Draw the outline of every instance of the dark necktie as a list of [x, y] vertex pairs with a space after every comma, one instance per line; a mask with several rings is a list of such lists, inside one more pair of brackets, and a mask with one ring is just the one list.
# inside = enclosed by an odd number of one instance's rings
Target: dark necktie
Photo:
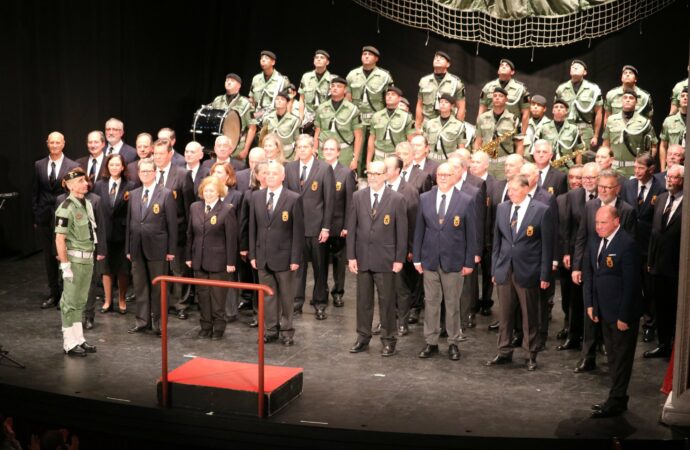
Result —
[[92, 158], [91, 162], [91, 166], [89, 172], [89, 178], [93, 179], [92, 180], [95, 178], [96, 171], [97, 159], [96, 158]]
[[374, 216], [376, 215], [377, 208], [379, 203], [378, 194], [379, 193], [374, 193], [374, 200], [371, 212], [371, 215]]
[[111, 188], [109, 192], [110, 201], [110, 205], [113, 206], [114, 205], [117, 191], [117, 183], [115, 182], [113, 182]]
[[504, 201], [504, 202], [509, 200], [508, 191], [507, 187], [506, 185], [505, 193], [504, 193], [502, 201]]
[[205, 214], [209, 214], [211, 210], [211, 205], [207, 204], [206, 205], [205, 210]]
[[407, 180], [407, 171], [403, 170], [402, 173], [402, 177], [406, 182]]
[[56, 163], [53, 161], [51, 161], [51, 169], [49, 177], [49, 180], [51, 184], [55, 184], [56, 180]]
[[160, 170], [159, 173], [158, 185], [160, 186], [164, 186], [164, 182], [165, 180], [164, 176], [165, 172], [164, 170]]
[[591, 200], [595, 198], [595, 194], [593, 193], [589, 193], [588, 198], [588, 200]]
[[111, 155], [114, 151], [114, 148], [111, 146], [110, 146], [107, 153], [107, 156]]
[[597, 267], [600, 267], [603, 263], [607, 246], [608, 241], [607, 238], [603, 238], [603, 244], [599, 253], [597, 260]]
[[414, 164], [413, 168], [420, 169], [420, 164]]
[[145, 188], [144, 193], [142, 199], [142, 209], [141, 214], [143, 218], [143, 214], [144, 215], [148, 205], [149, 197], [149, 190]]
[[640, 191], [637, 198], [638, 207], [642, 206], [642, 205], [644, 202], [644, 194], [646, 186], [644, 185], [643, 184], [640, 188]]
[[300, 182], [300, 188], [302, 189], [304, 188], [304, 184], [306, 180], [307, 172], [307, 166], [305, 165], [303, 165], [302, 170], [300, 177], [299, 184]]
[[541, 187], [542, 185], [542, 176], [543, 172], [541, 171], [539, 171], [539, 176], [537, 182], [537, 186]]
[[438, 212], [438, 221], [440, 225], [443, 225], [445, 219], [446, 207], [446, 194], [442, 194]]
[[662, 217], [662, 227], [664, 228], [666, 227], [670, 217], [673, 205], [675, 199], [674, 195], [670, 195], [669, 200], [669, 201], [663, 212]]
[[268, 219], [270, 220], [272, 218], [274, 207], [274, 197], [275, 193], [273, 192], [269, 192], [269, 198], [266, 206]]
[[510, 223], [511, 230], [513, 239], [515, 239], [517, 233], [518, 215], [518, 211], [520, 207], [519, 205], [515, 205], [513, 214], [512, 215]]

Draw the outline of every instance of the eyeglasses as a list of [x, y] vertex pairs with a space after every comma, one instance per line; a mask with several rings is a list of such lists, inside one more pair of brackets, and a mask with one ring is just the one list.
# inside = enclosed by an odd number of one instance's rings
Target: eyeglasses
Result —
[[666, 179], [677, 180], [683, 179], [683, 177], [682, 176], [666, 175], [665, 177]]
[[581, 178], [584, 180], [593, 180], [597, 179], [597, 176], [582, 176]]
[[140, 172], [138, 173], [154, 173], [155, 171], [156, 170], [148, 169], [146, 170], [142, 169], [138, 171]]
[[437, 172], [437, 177], [448, 177], [452, 176], [452, 174], [446, 173], [441, 173]]
[[606, 190], [612, 190], [618, 187], [618, 185], [608, 186], [602, 185], [598, 185], [598, 188]]
[[367, 175], [368, 176], [380, 176], [384, 174], [385, 173], [373, 172], [369, 172], [368, 170]]

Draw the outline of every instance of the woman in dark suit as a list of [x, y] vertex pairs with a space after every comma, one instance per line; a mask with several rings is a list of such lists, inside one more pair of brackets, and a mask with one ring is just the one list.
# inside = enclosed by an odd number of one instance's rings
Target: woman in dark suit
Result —
[[[238, 230], [236, 214], [232, 205], [224, 203], [221, 199], [227, 194], [227, 187], [218, 177], [210, 176], [202, 181], [198, 191], [202, 200], [195, 202], [190, 206], [189, 219], [187, 230], [186, 265], [193, 269], [195, 278], [227, 281], [235, 271], [237, 254]], [[199, 337], [203, 338], [222, 339], [227, 323], [225, 309], [226, 287], [210, 287], [199, 285], [196, 290], [201, 316]]]
[[129, 191], [134, 190], [134, 184], [127, 180], [125, 162], [121, 154], [112, 154], [105, 159], [106, 175], [95, 183], [94, 192], [100, 196], [105, 218], [106, 230], [107, 254], [106, 258], [99, 262], [99, 270], [102, 274], [104, 291], [104, 303], [101, 309], [102, 314], [112, 310], [113, 284], [115, 278], [117, 282], [119, 305], [119, 313], [126, 314], [126, 303], [125, 299], [130, 271], [130, 264], [125, 255], [125, 242], [127, 215], [127, 206], [129, 198]]

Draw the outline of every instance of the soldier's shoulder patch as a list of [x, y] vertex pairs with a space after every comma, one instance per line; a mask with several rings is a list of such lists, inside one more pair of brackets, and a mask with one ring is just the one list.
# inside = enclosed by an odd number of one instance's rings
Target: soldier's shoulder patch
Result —
[[55, 226], [58, 227], [68, 227], [69, 221], [69, 219], [65, 217], [58, 217], [60, 216], [56, 217], [56, 222]]

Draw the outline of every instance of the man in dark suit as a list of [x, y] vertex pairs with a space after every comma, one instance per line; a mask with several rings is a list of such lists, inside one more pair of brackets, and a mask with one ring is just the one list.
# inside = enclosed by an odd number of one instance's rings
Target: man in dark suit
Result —
[[653, 157], [648, 153], [643, 153], [636, 158], [633, 166], [634, 177], [624, 182], [621, 191], [621, 198], [636, 209], [637, 214], [636, 231], [635, 237], [641, 257], [641, 265], [640, 270], [642, 282], [642, 298], [645, 309], [642, 326], [644, 342], [651, 342], [654, 338], [654, 333], [656, 326], [655, 300], [651, 293], [651, 278], [646, 266], [654, 209], [657, 198], [665, 189], [666, 182], [661, 182], [654, 177], [655, 166]]
[[185, 157], [179, 153], [175, 149], [176, 139], [176, 135], [174, 130], [170, 128], [166, 127], [162, 128], [158, 131], [157, 138], [160, 140], [169, 140], [171, 149], [173, 155], [171, 161], [172, 165], [177, 166], [184, 167], [186, 163]]
[[407, 322], [410, 310], [415, 299], [415, 295], [420, 278], [412, 262], [412, 247], [420, 195], [417, 189], [403, 180], [401, 176], [401, 170], [403, 166], [402, 160], [397, 155], [389, 155], [384, 161], [386, 168], [385, 183], [388, 188], [403, 195], [407, 213], [408, 233], [408, 247], [402, 270], [396, 274], [397, 329], [400, 336], [408, 334], [409, 330]]
[[[177, 236], [178, 241], [174, 259], [170, 263], [171, 272], [175, 276], [184, 276], [188, 269], [184, 263], [186, 246], [186, 229], [188, 222], [188, 216], [189, 208], [194, 199], [193, 186], [185, 168], [172, 164], [173, 151], [169, 141], [159, 139], [153, 143], [153, 154], [152, 158], [156, 166], [156, 184], [164, 186], [171, 191], [176, 205], [176, 212], [178, 229]], [[186, 311], [187, 306], [184, 302], [182, 284], [176, 283], [171, 286], [169, 301], [169, 305], [174, 306], [178, 318], [184, 320], [188, 318]]]
[[395, 153], [403, 162], [403, 166], [401, 170], [401, 176], [404, 181], [417, 189], [421, 193], [430, 190], [433, 185], [433, 181], [428, 173], [418, 170], [414, 170], [413, 157], [414, 152], [412, 146], [409, 142], [405, 141], [396, 145]]
[[106, 165], [104, 163], [105, 159], [104, 147], [105, 149], [105, 135], [100, 131], [96, 130], [89, 133], [87, 139], [87, 147], [89, 155], [77, 159], [76, 161], [85, 172], [89, 178], [92, 184], [102, 177], [106, 177], [109, 176]]
[[244, 169], [237, 171], [236, 174], [237, 189], [239, 192], [244, 193], [250, 188], [251, 175], [256, 165], [260, 162], [266, 161], [266, 154], [264, 149], [260, 147], [255, 147], [250, 150], [248, 157], [248, 167]]
[[251, 198], [249, 225], [249, 258], [253, 267], [259, 272], [259, 282], [272, 288], [276, 296], [265, 296], [265, 342], [275, 341], [280, 337], [284, 346], [294, 345], [294, 329], [292, 323], [296, 272], [303, 263], [304, 251], [304, 216], [302, 198], [298, 193], [292, 192], [283, 186], [285, 175], [285, 168], [279, 162], [271, 162], [268, 166], [266, 181], [267, 188], [256, 192]]
[[203, 157], [203, 148], [197, 141], [190, 141], [185, 148], [184, 158], [186, 163], [185, 168], [188, 174], [189, 182], [192, 186], [195, 199], [201, 199], [199, 192], [199, 187], [203, 179], [209, 175], [209, 172], [202, 169], [201, 160]]
[[215, 157], [207, 160], [203, 162], [202, 167], [206, 170], [210, 170], [212, 166], [218, 162], [231, 164], [236, 173], [237, 172], [244, 169], [244, 164], [235, 159], [231, 158], [232, 150], [230, 138], [220, 134], [216, 139], [214, 145], [214, 151]]
[[56, 255], [54, 234], [56, 197], [64, 192], [61, 186], [61, 181], [68, 171], [79, 166], [76, 162], [69, 159], [63, 153], [65, 142], [64, 136], [56, 131], [49, 134], [46, 143], [49, 152], [48, 156], [35, 162], [32, 186], [32, 202], [33, 226], [37, 233], [44, 256], [44, 261], [50, 293], [42, 303], [41, 308], [57, 307], [60, 301], [61, 291], [58, 269], [59, 265]]
[[[608, 205], [613, 206], [617, 209], [621, 227], [631, 237], [635, 237], [636, 213], [634, 208], [619, 198], [620, 185], [618, 183], [619, 177], [617, 173], [610, 170], [604, 170], [599, 172], [597, 184], [598, 197], [586, 203], [584, 212], [579, 224], [575, 244], [574, 257], [572, 261], [572, 278], [574, 283], [578, 284], [582, 283], [582, 269], [584, 261], [586, 248], [590, 239], [595, 239], [596, 234], [595, 221], [596, 211], [602, 206]], [[592, 370], [596, 367], [596, 353], [597, 345], [600, 341], [601, 331], [599, 325], [587, 317], [584, 317], [582, 358], [575, 369], [575, 374]]]
[[422, 133], [413, 137], [410, 142], [412, 146], [413, 152], [412, 175], [415, 175], [415, 171], [422, 171], [432, 180], [432, 184], [436, 178], [436, 173], [439, 163], [427, 157], [430, 151], [427, 139]]
[[334, 285], [331, 291], [334, 307], [340, 307], [344, 306], [343, 296], [344, 290], [346, 263], [345, 249], [347, 230], [345, 226], [346, 216], [352, 201], [352, 196], [356, 188], [355, 172], [344, 166], [339, 162], [340, 148], [337, 140], [330, 138], [325, 141], [322, 146], [322, 151], [325, 162], [330, 165], [333, 171], [335, 184], [335, 199], [332, 222], [327, 245], [328, 254], [333, 260], [333, 273]]
[[425, 298], [424, 332], [426, 345], [419, 355], [420, 358], [427, 358], [438, 352], [438, 344], [441, 328], [441, 304], [444, 300], [446, 306], [445, 323], [449, 346], [448, 353], [449, 359], [456, 361], [460, 359], [458, 344], [462, 338], [460, 297], [464, 278], [474, 272], [475, 258], [480, 248], [476, 233], [481, 232], [476, 216], [475, 197], [453, 187], [454, 171], [450, 163], [442, 163], [437, 170], [437, 187], [422, 195], [416, 221], [413, 250], [413, 258], [415, 269], [423, 275]]
[[125, 252], [132, 265], [133, 287], [136, 299], [136, 324], [127, 331], [133, 333], [142, 332], [151, 327], [156, 334], [160, 334], [160, 284], [150, 284], [155, 277], [168, 274], [168, 263], [174, 260], [178, 244], [178, 232], [177, 209], [172, 191], [162, 185], [157, 184], [155, 165], [152, 159], [144, 159], [139, 161], [139, 176], [142, 186], [130, 192], [125, 245]]
[[665, 177], [668, 170], [674, 165], [678, 164], [683, 165], [684, 163], [684, 147], [678, 144], [671, 144], [666, 153], [666, 171], [659, 172], [654, 175], [657, 180], [663, 184], [667, 181]]
[[606, 205], [598, 209], [595, 216], [597, 238], [593, 238], [588, 241], [583, 264], [584, 302], [588, 317], [592, 322], [601, 324], [605, 344], [607, 349], [609, 368], [612, 384], [608, 398], [604, 403], [592, 405], [592, 417], [597, 418], [617, 416], [626, 411], [628, 402], [627, 389], [631, 375], [635, 352], [639, 321], [643, 306], [640, 299], [639, 252], [633, 238], [622, 229], [617, 208], [611, 205]]
[[121, 140], [124, 135], [124, 125], [121, 120], [114, 118], [109, 118], [105, 124], [105, 136], [108, 143], [106, 153], [107, 156], [113, 153], [121, 154], [124, 158], [126, 163], [129, 164], [137, 159], [137, 151], [132, 147]]
[[326, 163], [314, 157], [313, 137], [306, 135], [300, 135], [296, 142], [296, 153], [299, 160], [289, 162], [286, 166], [286, 175], [285, 186], [290, 190], [299, 194], [302, 199], [304, 214], [304, 228], [305, 232], [304, 247], [304, 262], [300, 267], [298, 274], [298, 283], [295, 299], [295, 311], [301, 312], [305, 297], [307, 270], [307, 261], [311, 261], [313, 269], [314, 283], [312, 303], [316, 311], [316, 320], [322, 320], [327, 318], [325, 311], [328, 303], [327, 280], [328, 267], [327, 262], [327, 248], [326, 243], [330, 235], [335, 203], [335, 183], [332, 168]]
[[550, 166], [553, 155], [553, 150], [550, 142], [543, 139], [538, 139], [533, 146], [533, 156], [535, 164], [539, 173], [538, 186], [545, 190], [555, 198], [567, 191], [567, 178], [566, 174]]
[[648, 256], [646, 264], [652, 279], [652, 288], [651, 293], [656, 302], [658, 341], [657, 347], [644, 353], [644, 358], [665, 357], [670, 357], [675, 330], [678, 292], [681, 227], [682, 223], [681, 217], [683, 196], [683, 187], [684, 167], [680, 165], [674, 165], [667, 171], [666, 186], [668, 192], [663, 193], [658, 196], [654, 206], [653, 221]]
[[497, 286], [500, 305], [500, 317], [498, 353], [493, 359], [487, 362], [489, 366], [505, 364], [512, 362], [513, 347], [510, 342], [515, 323], [515, 303], [519, 302], [522, 315], [523, 329], [528, 338], [523, 340], [523, 347], [528, 353], [527, 370], [532, 371], [536, 369], [539, 298], [539, 290], [548, 288], [552, 281], [553, 243], [553, 220], [548, 206], [529, 197], [529, 183], [525, 176], [519, 175], [512, 178], [508, 183], [508, 194], [511, 202], [503, 202], [497, 207], [492, 259], [492, 277]]
[[373, 161], [368, 166], [368, 187], [353, 194], [353, 205], [348, 214], [347, 225], [348, 234], [346, 239], [348, 263], [350, 271], [357, 275], [357, 340], [349, 352], [356, 353], [364, 351], [368, 348], [372, 333], [371, 327], [373, 318], [375, 293], [374, 285], [378, 294], [381, 329], [382, 356], [387, 357], [395, 354], [396, 336], [395, 274], [400, 272], [407, 255], [408, 244], [407, 235], [408, 227], [405, 200], [402, 194], [395, 192], [384, 185], [385, 164], [381, 161]]
[[136, 188], [142, 185], [138, 177], [138, 160], [151, 157], [153, 151], [152, 142], [153, 144], [152, 136], [148, 133], [143, 132], [138, 135], [136, 141], [136, 149], [137, 159], [127, 164], [126, 165], [126, 171], [128, 180], [132, 182]]

